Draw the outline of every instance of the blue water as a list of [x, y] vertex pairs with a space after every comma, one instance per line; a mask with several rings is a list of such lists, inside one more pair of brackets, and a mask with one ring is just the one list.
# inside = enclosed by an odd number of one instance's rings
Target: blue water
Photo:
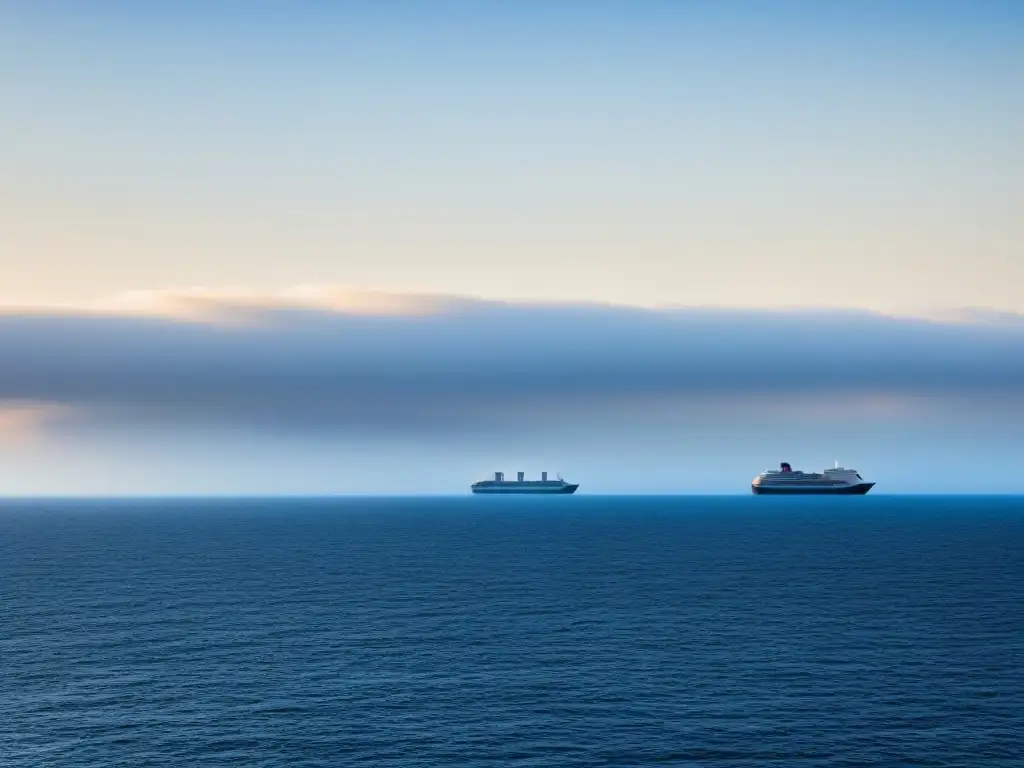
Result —
[[481, 498], [282, 501], [0, 501], [0, 766], [23, 766], [559, 766], [1020, 766], [1024, 757], [1024, 498], [903, 498], [879, 496], [840, 499], [734, 498]]

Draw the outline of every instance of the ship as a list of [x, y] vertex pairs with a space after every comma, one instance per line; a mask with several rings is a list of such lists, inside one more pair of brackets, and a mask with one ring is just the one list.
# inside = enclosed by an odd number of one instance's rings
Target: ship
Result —
[[766, 470], [753, 479], [751, 487], [753, 494], [758, 495], [786, 494], [793, 495], [818, 494], [837, 495], [865, 495], [876, 483], [865, 481], [856, 470], [840, 467], [837, 462], [834, 468], [824, 470], [820, 473], [806, 473], [802, 471], [794, 471], [789, 463], [782, 462], [779, 470]]
[[517, 472], [517, 481], [505, 480], [503, 472], [495, 472], [493, 479], [477, 481], [470, 486], [472, 493], [479, 494], [573, 494], [579, 486], [567, 482], [560, 477], [554, 480], [548, 480], [548, 472], [542, 472], [540, 480], [525, 480], [525, 472]]

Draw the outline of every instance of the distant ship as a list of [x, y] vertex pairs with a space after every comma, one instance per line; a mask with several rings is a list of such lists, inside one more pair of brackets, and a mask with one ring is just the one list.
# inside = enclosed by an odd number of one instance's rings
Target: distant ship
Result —
[[524, 480], [524, 472], [518, 472], [517, 481], [505, 481], [503, 472], [495, 472], [493, 479], [479, 481], [471, 484], [471, 491], [475, 494], [573, 494], [577, 489], [579, 484], [569, 484], [560, 477], [556, 480], [548, 480], [548, 472], [543, 472], [540, 480]]
[[833, 469], [826, 469], [821, 473], [807, 473], [800, 471], [793, 471], [789, 463], [782, 462], [780, 470], [766, 470], [752, 480], [752, 493], [759, 495], [778, 494], [808, 494], [861, 495], [866, 494], [876, 483], [864, 481], [856, 470], [839, 467], [838, 462]]

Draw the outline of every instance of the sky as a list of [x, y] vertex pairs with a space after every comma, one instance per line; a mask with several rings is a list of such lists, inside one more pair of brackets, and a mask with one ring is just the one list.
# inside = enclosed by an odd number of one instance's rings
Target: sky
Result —
[[589, 492], [748, 492], [752, 475], [783, 460], [813, 470], [839, 461], [879, 480], [878, 491], [1024, 491], [1024, 7], [1015, 2], [516, 2], [70, 2], [0, 2], [0, 493], [457, 493], [492, 471], [560, 472]]

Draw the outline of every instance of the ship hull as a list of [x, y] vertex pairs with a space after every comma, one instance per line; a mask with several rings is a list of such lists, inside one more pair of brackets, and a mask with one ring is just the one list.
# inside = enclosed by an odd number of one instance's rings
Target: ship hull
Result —
[[506, 486], [475, 487], [471, 488], [472, 493], [483, 495], [508, 495], [512, 494], [523, 495], [567, 495], [572, 494], [579, 488], [578, 484], [569, 484], [561, 486], [549, 488], [544, 488], [516, 487], [510, 484]]
[[834, 486], [823, 485], [819, 486], [809, 485], [805, 486], [751, 485], [753, 494], [758, 495], [866, 495], [876, 483], [866, 482], [852, 485]]

